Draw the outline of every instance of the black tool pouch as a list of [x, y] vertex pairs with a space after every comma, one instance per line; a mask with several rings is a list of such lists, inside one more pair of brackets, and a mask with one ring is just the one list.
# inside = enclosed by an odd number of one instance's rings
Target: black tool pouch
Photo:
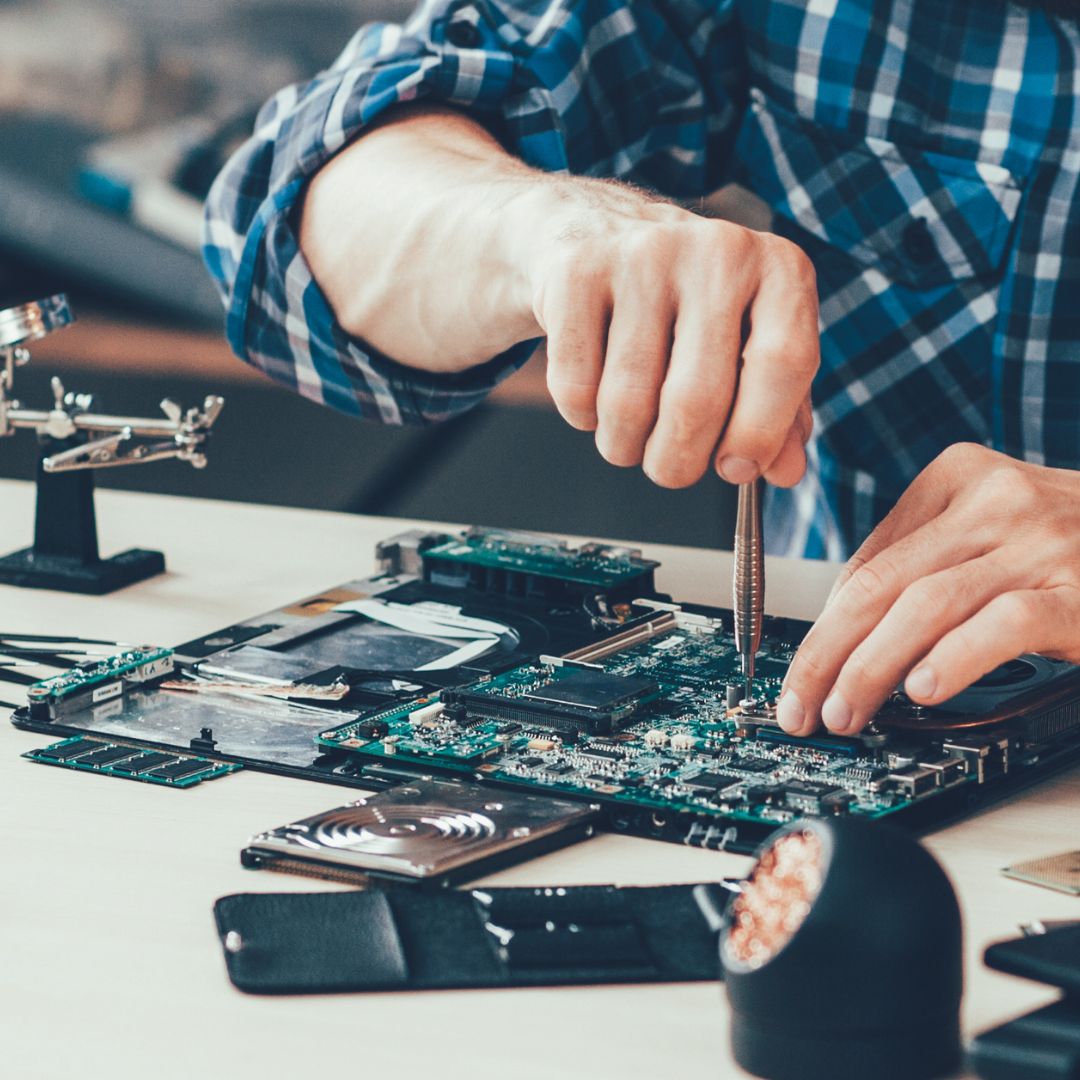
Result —
[[216, 901], [214, 912], [230, 979], [237, 988], [250, 993], [310, 993], [711, 980], [718, 979], [717, 940], [718, 916], [727, 895], [716, 884], [623, 888], [612, 886], [477, 889], [470, 891], [429, 893], [405, 888], [334, 893], [235, 894]]

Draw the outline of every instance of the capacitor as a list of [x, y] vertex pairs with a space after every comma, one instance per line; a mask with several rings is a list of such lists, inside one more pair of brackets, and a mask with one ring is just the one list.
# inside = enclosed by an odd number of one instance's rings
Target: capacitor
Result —
[[744, 686], [733, 683], [728, 683], [725, 687], [725, 701], [727, 709], [733, 709], [738, 706], [743, 697], [744, 691]]

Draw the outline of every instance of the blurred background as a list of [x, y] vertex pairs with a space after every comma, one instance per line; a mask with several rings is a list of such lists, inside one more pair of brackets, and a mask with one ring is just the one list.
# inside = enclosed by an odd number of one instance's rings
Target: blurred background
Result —
[[[27, 406], [47, 406], [49, 376], [59, 374], [69, 390], [95, 393], [100, 409], [153, 416], [165, 395], [193, 405], [209, 392], [223, 393], [228, 404], [215, 430], [211, 464], [203, 473], [175, 463], [98, 472], [100, 485], [177, 494], [702, 546], [731, 547], [733, 494], [712, 475], [687, 492], [661, 491], [636, 470], [615, 469], [598, 457], [590, 436], [565, 426], [546, 397], [542, 367], [534, 361], [505, 383], [482, 408], [444, 426], [422, 429], [394, 429], [351, 419], [308, 403], [233, 358], [222, 336], [223, 313], [198, 254], [200, 203], [222, 161], [250, 129], [256, 108], [277, 89], [325, 67], [364, 21], [403, 18], [414, 5], [402, 0], [0, 0], [0, 306], [66, 290], [80, 321], [33, 348], [33, 362], [17, 374], [16, 393]], [[33, 437], [21, 434], [0, 442], [0, 477], [32, 478], [38, 453]]]

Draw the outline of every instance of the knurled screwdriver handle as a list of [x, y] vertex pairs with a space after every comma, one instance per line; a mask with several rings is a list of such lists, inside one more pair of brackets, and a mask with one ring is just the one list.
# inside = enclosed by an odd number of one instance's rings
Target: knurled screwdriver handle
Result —
[[761, 493], [759, 481], [739, 485], [737, 517], [734, 544], [733, 599], [735, 644], [743, 661], [744, 675], [748, 680], [753, 678], [753, 661], [760, 644], [764, 612], [765, 578], [762, 531]]

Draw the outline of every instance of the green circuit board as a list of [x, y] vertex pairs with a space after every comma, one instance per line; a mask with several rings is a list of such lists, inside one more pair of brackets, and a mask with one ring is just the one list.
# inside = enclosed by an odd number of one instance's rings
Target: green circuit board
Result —
[[128, 649], [109, 657], [80, 664], [63, 673], [34, 683], [27, 690], [28, 701], [32, 708], [55, 719], [90, 706], [95, 706], [122, 697], [128, 684], [146, 682], [171, 672], [174, 667], [172, 650], [150, 646]]
[[639, 551], [595, 543], [575, 548], [549, 537], [502, 533], [496, 530], [471, 530], [458, 538], [425, 550], [423, 558], [429, 580], [437, 581], [446, 577], [449, 584], [457, 584], [476, 572], [526, 575], [530, 577], [606, 590], [650, 580], [657, 563], [641, 558]]
[[175, 788], [189, 788], [207, 780], [217, 779], [240, 770], [243, 766], [194, 755], [149, 749], [144, 747], [81, 736], [77, 736], [22, 754], [24, 758], [42, 764]]
[[695, 829], [722, 828], [725, 822], [746, 821], [774, 826], [801, 816], [852, 813], [880, 817], [974, 778], [969, 759], [937, 742], [922, 740], [917, 750], [877, 752], [869, 740], [831, 737], [792, 738], [775, 724], [775, 705], [792, 651], [776, 642], [758, 657], [754, 700], [741, 700], [740, 662], [732, 640], [718, 620], [667, 613], [620, 642], [586, 651], [580, 659], [544, 658], [459, 689], [447, 690], [322, 733], [317, 740], [323, 748], [348, 751], [381, 762], [451, 773], [601, 801], [617, 814], [620, 807], [661, 820], [678, 814]]

